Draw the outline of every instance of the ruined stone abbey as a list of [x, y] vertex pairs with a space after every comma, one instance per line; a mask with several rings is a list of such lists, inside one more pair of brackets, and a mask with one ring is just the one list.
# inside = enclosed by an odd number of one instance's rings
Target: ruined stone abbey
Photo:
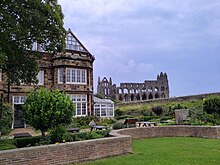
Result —
[[146, 80], [142, 83], [120, 83], [120, 86], [117, 87], [116, 84], [112, 84], [112, 80], [110, 77], [109, 81], [105, 76], [101, 81], [100, 77], [98, 77], [98, 81], [97, 92], [98, 96], [100, 96], [104, 98], [111, 98], [112, 100], [128, 102], [130, 101], [147, 100], [163, 98], [169, 98], [169, 86], [168, 81], [167, 74], [162, 72], [158, 75], [157, 76], [157, 80]]

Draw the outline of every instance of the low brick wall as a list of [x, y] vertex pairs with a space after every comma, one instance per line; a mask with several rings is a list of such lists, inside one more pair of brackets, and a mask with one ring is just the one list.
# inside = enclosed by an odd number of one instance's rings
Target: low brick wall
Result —
[[132, 141], [131, 136], [119, 135], [118, 133], [117, 137], [113, 137], [105, 138], [90, 140], [75, 142], [64, 143], [53, 145], [49, 145], [33, 147], [24, 148], [8, 150], [4, 151], [0, 151], [0, 165], [11, 165], [15, 164], [18, 165], [22, 164], [33, 165], [38, 164], [42, 165], [49, 164], [67, 164], [92, 160], [113, 156], [131, 153], [132, 151], [131, 145]]
[[107, 157], [120, 155], [124, 154], [128, 154], [132, 152], [132, 148], [131, 144], [133, 139], [141, 138], [160, 137], [175, 137], [180, 136], [187, 137], [185, 136], [196, 137], [211, 138], [220, 139], [220, 126], [163, 126], [156, 126], [154, 127], [146, 127], [130, 128], [118, 130], [114, 130], [110, 132], [110, 135], [114, 137], [105, 138], [90, 140], [75, 142], [64, 143], [55, 145], [49, 145], [17, 149], [2, 151], [0, 151], [0, 164], [3, 165], [14, 165], [14, 164], [18, 165], [23, 164], [32, 165], [39, 164], [43, 165], [48, 164], [67, 164], [81, 162], [85, 161], [94, 160]]
[[133, 128], [123, 129], [115, 131], [116, 134], [130, 135], [133, 139], [141, 138], [160, 137], [179, 137], [177, 136], [184, 137], [196, 137], [209, 138], [220, 139], [220, 126], [157, 126], [155, 127], [143, 127]]

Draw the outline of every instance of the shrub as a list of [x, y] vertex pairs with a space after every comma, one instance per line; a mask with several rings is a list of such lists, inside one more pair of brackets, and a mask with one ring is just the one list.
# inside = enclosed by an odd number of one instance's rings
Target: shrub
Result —
[[87, 116], [83, 117], [79, 117], [73, 118], [72, 122], [71, 126], [72, 125], [82, 128], [88, 128], [89, 126], [90, 121], [95, 120], [93, 121], [98, 122], [99, 121], [97, 117], [91, 116]]
[[124, 115], [124, 112], [122, 110], [118, 109], [116, 109], [114, 113], [116, 118], [117, 117]]
[[21, 148], [30, 146], [34, 146], [39, 145], [39, 144], [42, 139], [42, 137], [40, 136], [36, 136], [32, 137], [25, 137], [13, 139], [14, 140], [13, 143], [17, 148]]
[[117, 122], [115, 123], [114, 123], [112, 127], [114, 130], [121, 129], [122, 129], [124, 125], [123, 124], [122, 122]]
[[[13, 111], [12, 107], [8, 104], [3, 104], [2, 107], [2, 114], [1, 114], [0, 115], [1, 119], [0, 117], [0, 130], [1, 134], [6, 134], [10, 132], [13, 118]], [[1, 113], [1, 111], [0, 112]]]
[[162, 115], [163, 111], [163, 110], [161, 106], [155, 106], [157, 107], [153, 107], [152, 110], [157, 116], [158, 116]]
[[42, 88], [37, 91], [32, 91], [28, 96], [23, 107], [24, 116], [26, 123], [32, 126], [36, 129], [42, 130], [41, 131], [43, 137], [48, 129], [56, 127], [57, 125], [64, 124], [70, 124], [72, 120], [72, 118], [74, 111], [74, 107], [73, 102], [69, 99], [71, 98], [67, 97], [65, 93], [62, 93], [57, 90], [50, 91], [46, 89]]
[[175, 105], [172, 109], [174, 110], [179, 109], [187, 109], [187, 107], [183, 105], [179, 104]]
[[58, 126], [56, 127], [50, 131], [50, 137], [51, 143], [61, 142], [60, 143], [64, 141], [62, 140], [67, 140], [65, 138], [67, 137], [63, 136], [67, 133], [66, 129], [62, 126]]
[[206, 99], [204, 99], [203, 104], [203, 110], [208, 114], [210, 115], [206, 115], [207, 117], [207, 121], [213, 124], [213, 125], [220, 124], [220, 118], [219, 120], [220, 116], [220, 96], [211, 96]]
[[203, 110], [209, 114], [215, 114], [220, 116], [220, 96], [211, 96], [206, 99], [204, 99], [203, 106]]
[[107, 137], [109, 136], [109, 132], [111, 131], [107, 130], [100, 130], [102, 131], [97, 131], [83, 132], [71, 134], [73, 141], [87, 140], [90, 139], [102, 138]]
[[101, 118], [101, 120], [102, 121], [98, 122], [98, 124], [107, 126], [110, 125], [114, 124], [114, 123], [118, 121], [113, 118]]

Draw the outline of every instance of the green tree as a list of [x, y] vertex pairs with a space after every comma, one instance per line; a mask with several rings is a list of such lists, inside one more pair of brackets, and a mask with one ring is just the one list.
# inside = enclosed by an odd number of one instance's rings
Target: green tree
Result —
[[[204, 99], [203, 104], [203, 110], [208, 114], [210, 121], [214, 124], [220, 124], [220, 96], [211, 96], [206, 99]], [[210, 116], [211, 115], [213, 116]]]
[[51, 128], [53, 128], [59, 125], [63, 125], [71, 123], [74, 111], [74, 106], [72, 101], [65, 94], [60, 92], [57, 90], [50, 91], [46, 89], [42, 88], [37, 91], [32, 91], [28, 96], [23, 106], [24, 120], [25, 118], [26, 123], [41, 131], [42, 132], [42, 136], [44, 136], [46, 131]]
[[47, 51], [52, 52], [56, 51], [60, 52], [64, 49], [65, 41], [65, 36], [66, 32], [63, 26], [63, 16], [60, 5], [58, 5], [57, 0], [14, 0], [2, 0], [0, 4], [0, 69], [7, 75], [8, 79], [8, 87], [12, 83], [20, 84], [21, 82], [26, 83], [34, 83], [37, 81], [36, 78], [38, 71], [37, 59], [40, 57], [38, 53], [31, 51], [32, 49], [33, 43], [38, 43], [40, 47]]

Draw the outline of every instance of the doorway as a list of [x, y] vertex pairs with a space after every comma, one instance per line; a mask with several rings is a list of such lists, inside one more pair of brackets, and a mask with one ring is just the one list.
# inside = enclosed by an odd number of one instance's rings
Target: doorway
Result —
[[22, 114], [22, 104], [14, 104], [14, 121], [13, 128], [24, 128], [25, 126], [24, 120]]

